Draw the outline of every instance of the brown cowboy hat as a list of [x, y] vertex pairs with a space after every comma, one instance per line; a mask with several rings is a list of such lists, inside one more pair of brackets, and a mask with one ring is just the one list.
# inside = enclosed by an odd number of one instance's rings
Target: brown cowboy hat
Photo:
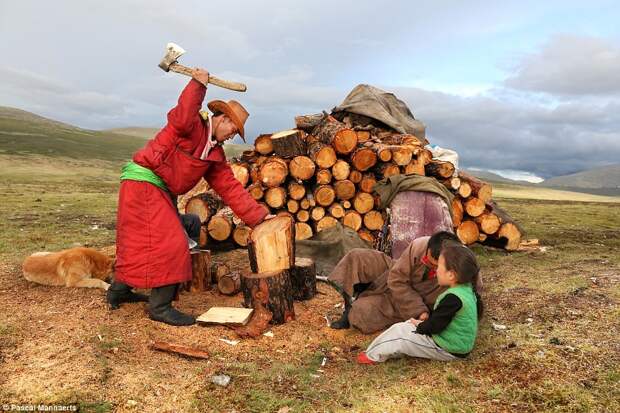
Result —
[[234, 100], [230, 100], [227, 102], [220, 100], [213, 100], [207, 104], [208, 108], [214, 113], [222, 113], [229, 117], [237, 127], [239, 134], [245, 142], [244, 133], [244, 125], [249, 115], [246, 109], [238, 102]]

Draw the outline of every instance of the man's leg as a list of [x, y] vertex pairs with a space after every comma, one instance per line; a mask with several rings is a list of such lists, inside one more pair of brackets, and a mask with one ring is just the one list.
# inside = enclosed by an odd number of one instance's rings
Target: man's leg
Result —
[[113, 310], [118, 309], [122, 303], [145, 302], [149, 302], [149, 297], [143, 294], [133, 292], [130, 286], [114, 280], [107, 290], [106, 299], [110, 309]]
[[376, 362], [382, 362], [388, 359], [400, 357], [404, 355], [413, 357], [424, 358], [443, 361], [451, 361], [458, 358], [442, 349], [428, 336], [416, 333], [416, 327], [408, 321], [393, 324], [388, 330], [387, 330], [377, 337], [369, 346], [365, 353], [369, 360]]
[[172, 325], [181, 326], [191, 325], [195, 323], [195, 318], [192, 316], [181, 312], [172, 307], [172, 302], [181, 284], [172, 284], [169, 285], [153, 288], [150, 295], [149, 302], [149, 315], [151, 319]]
[[391, 266], [391, 258], [385, 254], [379, 251], [368, 249], [353, 249], [340, 260], [328, 278], [332, 282], [336, 284], [342, 288], [341, 294], [343, 295], [345, 306], [344, 312], [340, 319], [331, 323], [330, 327], [336, 329], [349, 328], [349, 314], [351, 307], [351, 297], [359, 294], [373, 282], [377, 278], [383, 274]]

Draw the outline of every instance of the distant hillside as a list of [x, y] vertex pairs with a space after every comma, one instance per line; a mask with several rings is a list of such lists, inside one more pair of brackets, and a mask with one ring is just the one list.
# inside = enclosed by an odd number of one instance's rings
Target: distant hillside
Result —
[[128, 127], [124, 128], [117, 128], [105, 130], [101, 132], [126, 135], [141, 138], [148, 140], [154, 137], [160, 130], [160, 128], [135, 127], [134, 127]]
[[465, 172], [487, 182], [493, 183], [494, 182], [505, 183], [509, 183], [513, 184], [518, 181], [516, 181], [506, 178], [494, 173], [488, 171], [474, 170], [462, 170]]
[[23, 110], [5, 107], [0, 107], [0, 154], [28, 155], [35, 154], [56, 157], [66, 157], [80, 159], [98, 159], [114, 161], [129, 159], [133, 153], [144, 144], [144, 139], [133, 136], [105, 131], [95, 131], [83, 129], [70, 125], [45, 118]]
[[596, 168], [568, 175], [555, 177], [545, 180], [541, 185], [549, 187], [577, 188], [590, 189], [615, 189], [620, 190], [620, 164]]

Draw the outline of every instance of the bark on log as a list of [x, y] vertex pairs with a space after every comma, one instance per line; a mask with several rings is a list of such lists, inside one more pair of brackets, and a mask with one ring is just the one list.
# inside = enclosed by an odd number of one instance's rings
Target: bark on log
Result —
[[200, 250], [196, 251], [191, 251], [192, 275], [192, 280], [186, 284], [186, 290], [193, 292], [210, 290], [212, 278], [211, 273], [211, 254], [209, 250]]
[[351, 153], [357, 147], [357, 133], [340, 122], [332, 116], [326, 116], [317, 126], [312, 133], [319, 141], [333, 146], [336, 152], [342, 155]]
[[[268, 311], [272, 313], [272, 318], [271, 322], [274, 324], [282, 324], [295, 319], [293, 300], [293, 294], [290, 269], [279, 270], [242, 275], [241, 280], [241, 286], [244, 296], [244, 306], [248, 308], [255, 308], [264, 304]], [[290, 266], [294, 268], [294, 261]]]
[[271, 141], [273, 146], [273, 150], [275, 154], [283, 158], [292, 158], [296, 156], [303, 155], [306, 151], [305, 144], [300, 131], [296, 129], [277, 132], [271, 136]]
[[452, 209], [452, 217], [453, 227], [456, 228], [460, 225], [463, 219], [464, 211], [464, 209], [461, 201], [458, 197], [454, 197], [451, 203]]
[[194, 214], [198, 216], [201, 223], [207, 222], [217, 211], [219, 209], [223, 207], [223, 202], [219, 196], [211, 192], [205, 192], [207, 193], [200, 194], [193, 197], [188, 201], [185, 207], [185, 214]]
[[204, 359], [209, 359], [209, 354], [207, 351], [193, 347], [177, 344], [161, 341], [153, 341], [150, 346], [154, 350], [167, 352], [184, 356], [189, 357]]
[[302, 301], [311, 299], [317, 294], [316, 283], [316, 266], [313, 259], [307, 258], [300, 258], [295, 259], [295, 266], [292, 272], [292, 281], [294, 300]]
[[278, 217], [267, 220], [255, 227], [250, 236], [250, 241], [248, 245], [248, 250], [251, 269], [255, 273], [261, 273], [269, 271], [276, 271], [288, 269], [294, 265], [295, 249], [294, 238], [295, 240], [295, 229], [293, 223], [293, 219], [289, 217], [278, 216]]
[[237, 272], [233, 272], [220, 277], [217, 284], [219, 292], [225, 295], [233, 295], [237, 294], [240, 290], [241, 284], [241, 275]]
[[336, 153], [333, 147], [318, 141], [311, 143], [308, 147], [308, 154], [310, 158], [314, 161], [319, 168], [323, 169], [327, 169], [332, 167], [335, 163], [337, 159]]
[[304, 115], [300, 115], [295, 117], [295, 124], [297, 129], [301, 129], [307, 132], [310, 132], [328, 115], [324, 113], [320, 113], [318, 114]]

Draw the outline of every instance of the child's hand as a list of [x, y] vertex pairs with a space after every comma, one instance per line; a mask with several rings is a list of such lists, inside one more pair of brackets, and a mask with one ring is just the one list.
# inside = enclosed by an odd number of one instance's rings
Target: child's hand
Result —
[[428, 319], [429, 318], [429, 314], [428, 312], [424, 312], [420, 314], [418, 318], [420, 321], [424, 321]]
[[423, 320], [415, 319], [416, 318], [412, 318], [408, 321], [411, 323], [415, 326], [417, 327]]

